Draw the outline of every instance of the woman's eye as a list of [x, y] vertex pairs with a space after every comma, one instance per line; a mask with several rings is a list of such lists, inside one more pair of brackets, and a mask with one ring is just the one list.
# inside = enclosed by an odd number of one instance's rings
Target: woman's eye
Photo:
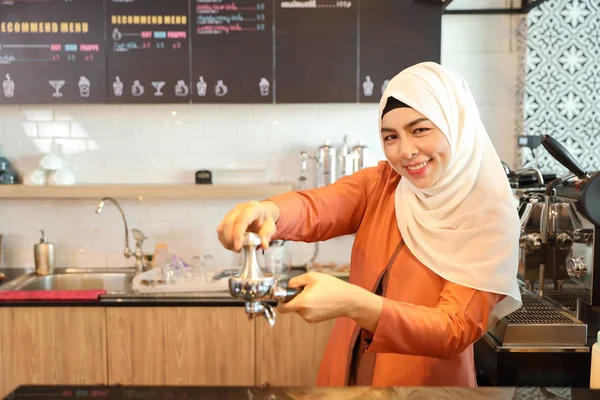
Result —
[[429, 130], [429, 128], [418, 128], [413, 131], [414, 135], [415, 134], [423, 133]]
[[389, 135], [385, 137], [384, 140], [385, 141], [391, 140], [396, 138], [398, 136], [394, 135]]

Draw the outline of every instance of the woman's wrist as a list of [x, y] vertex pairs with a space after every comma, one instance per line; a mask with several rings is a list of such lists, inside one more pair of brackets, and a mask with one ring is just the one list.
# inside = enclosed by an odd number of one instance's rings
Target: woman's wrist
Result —
[[376, 328], [383, 310], [383, 298], [375, 294], [355, 285], [352, 285], [353, 289], [347, 291], [347, 306], [344, 315], [354, 320], [360, 326], [368, 331], [373, 333]]
[[260, 203], [264, 205], [272, 216], [274, 223], [278, 223], [277, 222], [280, 216], [280, 210], [277, 204], [274, 202], [270, 200], [262, 200]]

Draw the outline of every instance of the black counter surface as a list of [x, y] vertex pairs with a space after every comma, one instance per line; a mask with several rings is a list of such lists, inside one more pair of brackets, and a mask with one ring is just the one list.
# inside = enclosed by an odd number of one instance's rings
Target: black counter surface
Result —
[[329, 388], [253, 388], [231, 387], [173, 387], [83, 386], [21, 386], [8, 395], [7, 399], [43, 399], [47, 400], [72, 398], [77, 399], [165, 399], [176, 400], [180, 399], [235, 400], [241, 399], [260, 400], [321, 399], [325, 400], [360, 399], [396, 399], [442, 399], [446, 400], [471, 399], [528, 399], [532, 400], [553, 399], [600, 399], [600, 392], [583, 388], [544, 388], [540, 387], [502, 388], [478, 388], [474, 389], [452, 388], [385, 388], [363, 387]]
[[[108, 293], [102, 296], [97, 300], [62, 300], [58, 301], [36, 300], [12, 300], [0, 301], [0, 307], [111, 307], [115, 306], [122, 307], [192, 307], [196, 306], [209, 307], [244, 307], [244, 302], [238, 299], [232, 297], [227, 293], [222, 293], [215, 295], [208, 295], [196, 296], [192, 294], [154, 294], [124, 295], [117, 293]], [[4, 284], [25, 274], [32, 272], [32, 270], [20, 269], [0, 269], [6, 275], [6, 279], [0, 281], [0, 285]], [[292, 277], [303, 274], [307, 270], [300, 269], [293, 269], [291, 275]], [[278, 303], [274, 301], [268, 303], [274, 306]]]

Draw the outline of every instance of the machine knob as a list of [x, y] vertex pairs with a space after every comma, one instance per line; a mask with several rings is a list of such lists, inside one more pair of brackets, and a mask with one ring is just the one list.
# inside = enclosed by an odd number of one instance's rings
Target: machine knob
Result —
[[587, 273], [587, 264], [585, 260], [581, 257], [578, 256], [568, 257], [566, 264], [567, 270], [568, 275], [573, 278], [583, 278]]
[[556, 242], [559, 248], [562, 250], [568, 249], [572, 247], [573, 243], [573, 239], [571, 235], [565, 232], [562, 232], [558, 234], [556, 238]]
[[523, 243], [525, 248], [530, 251], [534, 250], [538, 250], [541, 248], [542, 238], [540, 234], [536, 232], [531, 233], [527, 234], [521, 236], [520, 241], [522, 243]]

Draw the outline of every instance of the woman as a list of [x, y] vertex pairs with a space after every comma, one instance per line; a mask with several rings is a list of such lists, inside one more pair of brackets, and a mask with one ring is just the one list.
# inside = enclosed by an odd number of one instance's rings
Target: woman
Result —
[[272, 238], [313, 242], [355, 233], [349, 283], [327, 275], [312, 272], [291, 279], [288, 285], [304, 289], [295, 299], [278, 307], [281, 312], [296, 312], [309, 322], [337, 318], [321, 364], [317, 384], [327, 386], [357, 385], [394, 386], [476, 386], [472, 344], [482, 336], [491, 324], [520, 307], [521, 299], [516, 276], [519, 222], [510, 187], [499, 159], [485, 130], [469, 88], [461, 78], [438, 64], [428, 62], [415, 65], [401, 72], [389, 82], [379, 105], [380, 136], [387, 160], [322, 188], [279, 195], [264, 201], [238, 205], [224, 219], [218, 229], [220, 241], [227, 249], [240, 250], [244, 231], [250, 230], [260, 234], [264, 249]]

